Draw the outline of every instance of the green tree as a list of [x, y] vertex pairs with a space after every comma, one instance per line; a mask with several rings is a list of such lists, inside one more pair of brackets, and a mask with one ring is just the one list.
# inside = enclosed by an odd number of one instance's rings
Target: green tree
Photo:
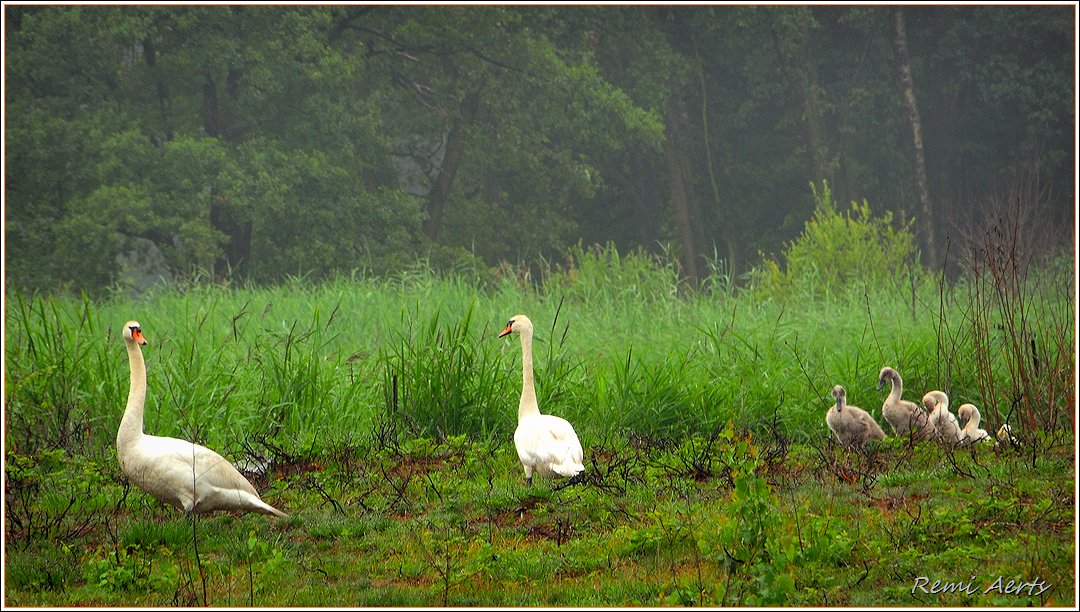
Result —
[[[185, 273], [194, 268], [238, 271], [260, 280], [292, 273], [322, 273], [359, 267], [392, 268], [419, 251], [420, 202], [397, 189], [388, 140], [381, 134], [378, 101], [352, 94], [362, 80], [363, 56], [346, 46], [331, 45], [338, 21], [347, 17], [331, 9], [268, 7], [130, 7], [105, 9], [70, 7], [17, 7], [19, 17], [9, 30], [13, 48], [8, 105], [19, 126], [9, 139], [9, 156], [31, 162], [12, 168], [17, 179], [7, 189], [14, 246], [31, 248], [13, 259], [12, 277], [29, 286], [101, 287], [115, 280], [116, 263], [140, 241], [149, 241], [162, 251], [170, 273]], [[60, 250], [34, 249], [34, 244], [65, 245]], [[37, 160], [51, 164], [46, 171], [36, 165]], [[72, 167], [71, 176], [56, 170]]]
[[766, 258], [753, 274], [753, 290], [765, 297], [783, 299], [845, 294], [854, 288], [881, 286], [902, 290], [912, 282], [912, 275], [918, 276], [918, 253], [910, 221], [895, 228], [891, 211], [875, 218], [867, 201], [852, 201], [850, 209], [846, 211], [836, 209], [827, 181], [820, 185], [810, 184], [815, 203], [814, 215], [806, 223], [803, 233], [789, 244], [784, 252], [784, 266], [773, 258]]
[[415, 169], [412, 191], [425, 198], [427, 237], [446, 245], [470, 250], [493, 262], [503, 258], [526, 260], [539, 254], [550, 255], [572, 243], [581, 215], [579, 208], [602, 185], [597, 163], [617, 150], [659, 142], [660, 125], [655, 114], [634, 104], [626, 94], [601, 78], [590, 50], [588, 13], [533, 7], [501, 8], [400, 7], [386, 10], [385, 19], [371, 25], [355, 24], [356, 36], [367, 35], [380, 70], [394, 86], [385, 107], [398, 159], [407, 160]]
[[925, 135], [926, 184], [936, 203], [929, 215], [917, 206], [917, 168], [908, 154], [911, 131], [896, 84], [892, 10], [886, 7], [253, 6], [6, 6], [6, 232], [8, 281], [29, 288], [102, 288], [127, 278], [126, 268], [180, 275], [199, 270], [269, 282], [293, 274], [321, 276], [362, 269], [381, 274], [425, 255], [440, 266], [481, 258], [488, 263], [558, 257], [572, 244], [616, 244], [622, 250], [676, 248], [685, 277], [699, 279], [715, 256], [736, 274], [751, 268], [760, 253], [777, 253], [800, 234], [815, 208], [805, 184], [827, 179], [841, 202], [858, 195], [904, 224], [917, 216], [949, 239], [958, 220], [987, 215], [984, 204], [1009, 176], [1032, 176], [1048, 203], [1048, 226], [1068, 227], [1073, 216], [1074, 24], [1068, 7], [910, 7], [904, 11], [912, 78]]

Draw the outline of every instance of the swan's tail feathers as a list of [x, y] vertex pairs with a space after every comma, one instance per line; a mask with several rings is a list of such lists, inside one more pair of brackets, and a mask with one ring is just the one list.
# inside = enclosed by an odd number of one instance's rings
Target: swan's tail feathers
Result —
[[584, 473], [585, 467], [580, 463], [572, 463], [568, 464], [552, 465], [552, 471], [557, 474], [563, 477], [572, 478]]
[[288, 518], [289, 515], [260, 500], [257, 501], [253, 500], [254, 506], [253, 510], [260, 513], [275, 516], [281, 518]]
[[1012, 433], [1012, 429], [1009, 424], [1005, 423], [1000, 427], [996, 434], [995, 446], [1002, 445], [1009, 445], [1015, 448], [1019, 448], [1022, 446], [1022, 442]]

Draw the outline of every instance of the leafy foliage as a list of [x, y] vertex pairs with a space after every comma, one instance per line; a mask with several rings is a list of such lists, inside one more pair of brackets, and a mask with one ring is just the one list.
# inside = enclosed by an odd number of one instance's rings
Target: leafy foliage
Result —
[[[809, 213], [805, 182], [828, 181], [843, 202], [856, 192], [896, 218], [910, 219], [912, 168], [889, 42], [891, 7], [203, 6], [21, 6], [7, 10], [5, 231], [7, 280], [25, 290], [108, 292], [112, 288], [143, 290], [161, 280], [208, 278], [275, 283], [294, 276], [322, 279], [359, 272], [393, 276], [419, 257], [444, 270], [471, 260], [488, 266], [561, 258], [574, 244], [614, 244], [622, 252], [678, 253], [676, 271], [697, 286], [711, 254], [735, 280], [799, 234]], [[1064, 227], [1072, 214], [1072, 13], [1065, 7], [935, 7], [908, 10], [915, 77], [924, 119], [934, 213], [919, 222], [952, 223], [979, 211], [986, 195], [1002, 188], [1000, 177], [1031, 173], [1048, 185], [1048, 216]]]
[[876, 286], [896, 290], [918, 282], [921, 274], [917, 265], [917, 251], [910, 221], [894, 229], [892, 213], [887, 211], [879, 217], [874, 217], [867, 201], [852, 202], [850, 211], [836, 210], [827, 181], [822, 183], [821, 190], [811, 183], [815, 204], [814, 213], [800, 236], [789, 244], [784, 253], [785, 269], [775, 259], [766, 259], [754, 274], [753, 290], [763, 295], [779, 298], [837, 294], [865, 291], [867, 287]]

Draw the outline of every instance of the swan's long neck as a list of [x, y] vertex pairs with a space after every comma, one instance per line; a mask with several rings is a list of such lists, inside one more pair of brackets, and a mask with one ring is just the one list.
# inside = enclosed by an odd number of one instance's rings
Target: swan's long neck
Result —
[[890, 379], [890, 393], [887, 399], [888, 403], [895, 404], [900, 400], [902, 393], [902, 388], [903, 384], [901, 379], [896, 375]]
[[979, 412], [973, 409], [969, 414], [969, 418], [965, 428], [974, 431], [978, 430], [980, 423], [981, 418]]
[[136, 441], [143, 433], [143, 427], [144, 407], [146, 395], [146, 370], [141, 348], [135, 342], [127, 342], [127, 346], [130, 368], [130, 385], [127, 406], [117, 434], [117, 449], [123, 449]]
[[532, 343], [532, 329], [526, 329], [521, 334], [523, 386], [519, 403], [518, 422], [527, 417], [540, 414], [535, 391], [533, 372]]

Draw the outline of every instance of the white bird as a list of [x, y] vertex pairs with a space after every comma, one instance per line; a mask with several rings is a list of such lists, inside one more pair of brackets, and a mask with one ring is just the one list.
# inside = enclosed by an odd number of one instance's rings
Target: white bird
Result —
[[527, 484], [531, 486], [533, 473], [546, 477], [574, 477], [584, 472], [583, 449], [576, 433], [568, 421], [558, 416], [541, 414], [537, 402], [534, 384], [532, 351], [533, 325], [526, 315], [517, 315], [509, 320], [504, 330], [499, 334], [500, 338], [515, 332], [521, 337], [523, 382], [518, 411], [518, 423], [514, 436], [515, 447], [524, 470]]
[[123, 335], [127, 348], [130, 367], [130, 387], [127, 406], [118, 431], [116, 440], [119, 462], [123, 473], [143, 491], [155, 498], [187, 513], [206, 513], [221, 510], [253, 511], [285, 518], [286, 514], [262, 501], [256, 490], [237, 469], [219, 454], [203, 446], [175, 438], [146, 435], [143, 430], [144, 408], [147, 387], [146, 372], [141, 346], [147, 343], [138, 321], [129, 321], [124, 326]]
[[957, 414], [960, 421], [965, 422], [965, 424], [961, 431], [960, 440], [963, 443], [969, 443], [992, 440], [986, 430], [979, 428], [981, 417], [977, 407], [969, 403], [965, 403], [958, 408]]
[[1012, 427], [1007, 423], [1003, 423], [996, 433], [997, 442], [995, 442], [995, 446], [1008, 444], [1016, 447], [1021, 444], [1018, 438], [1012, 434]]
[[928, 414], [915, 402], [901, 399], [903, 388], [903, 381], [898, 372], [893, 368], [886, 366], [881, 369], [877, 388], [879, 392], [888, 381], [892, 387], [882, 407], [882, 415], [890, 425], [896, 435], [905, 437], [910, 436], [915, 440], [923, 440], [933, 438], [934, 433], [928, 422]]
[[826, 423], [841, 444], [850, 448], [862, 448], [870, 440], [883, 440], [885, 436], [884, 432], [870, 414], [859, 407], [848, 405], [846, 401], [846, 391], [842, 385], [836, 385], [832, 390], [832, 395], [836, 402], [834, 406], [829, 409], [826, 415]]
[[943, 391], [935, 390], [926, 393], [922, 399], [922, 403], [930, 412], [929, 421], [936, 433], [936, 438], [940, 441], [948, 443], [958, 443], [961, 439], [961, 430], [956, 416], [949, 411], [949, 398]]

